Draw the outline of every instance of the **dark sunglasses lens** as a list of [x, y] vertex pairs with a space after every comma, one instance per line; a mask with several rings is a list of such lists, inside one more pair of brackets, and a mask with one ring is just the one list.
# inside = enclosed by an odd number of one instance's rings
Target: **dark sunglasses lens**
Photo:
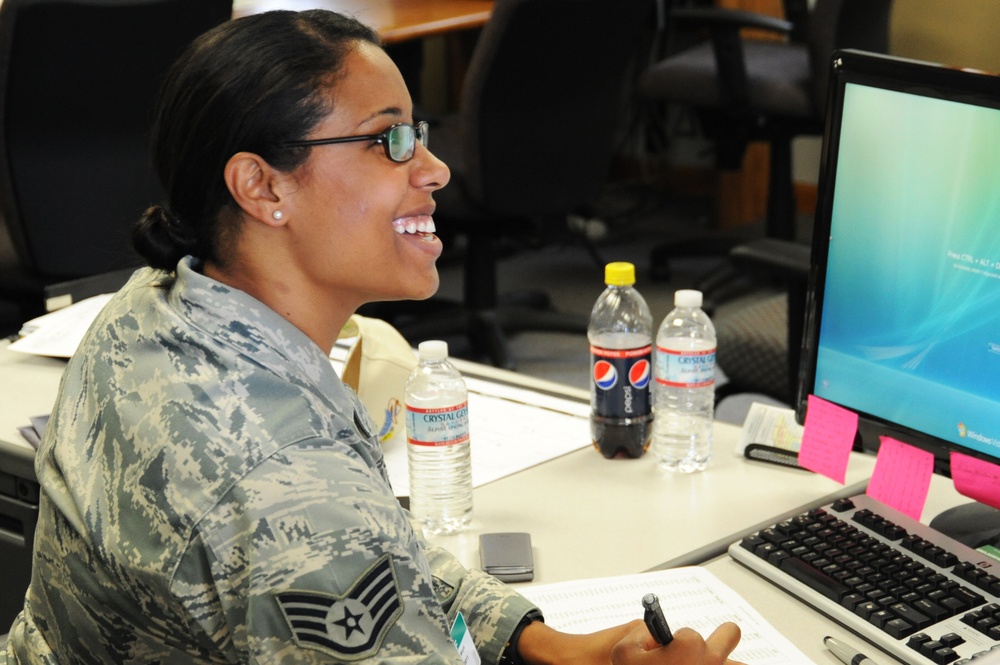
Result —
[[399, 125], [390, 129], [386, 138], [389, 153], [390, 157], [393, 161], [402, 162], [409, 160], [413, 155], [415, 146], [415, 132], [414, 128], [408, 125]]

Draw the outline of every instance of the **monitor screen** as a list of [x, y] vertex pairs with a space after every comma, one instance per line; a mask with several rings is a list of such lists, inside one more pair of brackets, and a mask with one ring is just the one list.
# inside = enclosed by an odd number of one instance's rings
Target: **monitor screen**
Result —
[[798, 394], [799, 418], [803, 418], [809, 393], [859, 413], [862, 444], [866, 450], [877, 450], [879, 436], [886, 435], [934, 452], [938, 470], [946, 473], [950, 449], [1000, 463], [1000, 79], [992, 75], [845, 50], [834, 57], [820, 178], [805, 336]]

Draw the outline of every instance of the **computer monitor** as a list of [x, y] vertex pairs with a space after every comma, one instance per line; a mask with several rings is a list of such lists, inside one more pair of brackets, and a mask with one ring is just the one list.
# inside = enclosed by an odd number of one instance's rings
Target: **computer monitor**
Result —
[[[883, 434], [935, 453], [935, 471], [948, 475], [950, 450], [1000, 464], [1000, 76], [855, 51], [834, 54], [819, 183], [803, 349], [797, 397], [797, 416], [803, 422], [810, 393], [860, 414], [858, 447], [874, 452]], [[981, 526], [1000, 531], [1000, 521]]]

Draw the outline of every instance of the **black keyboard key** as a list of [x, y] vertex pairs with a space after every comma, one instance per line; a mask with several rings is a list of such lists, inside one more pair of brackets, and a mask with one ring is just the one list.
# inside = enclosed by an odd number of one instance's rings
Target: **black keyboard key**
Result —
[[917, 628], [905, 620], [897, 617], [890, 620], [883, 626], [883, 630], [895, 639], [901, 639], [906, 637], [913, 633]]
[[969, 607], [961, 601], [951, 596], [947, 596], [937, 601], [941, 605], [951, 611], [953, 615], [965, 610]]
[[761, 530], [758, 535], [764, 540], [779, 546], [789, 539], [787, 535], [773, 528]]
[[929, 600], [922, 599], [913, 603], [912, 607], [916, 610], [930, 617], [933, 623], [935, 623], [953, 615], [945, 608]]
[[927, 641], [921, 644], [919, 651], [926, 657], [930, 658], [935, 651], [944, 647], [943, 644], [935, 640], [930, 640], [932, 641]]
[[880, 609], [869, 614], [868, 619], [869, 622], [882, 630], [887, 623], [895, 617], [893, 613], [885, 609]]
[[953, 648], [962, 644], [965, 643], [965, 639], [956, 633], [952, 632], [941, 636], [938, 641], [947, 646]]
[[757, 534], [753, 534], [742, 539], [740, 545], [745, 549], [751, 552], [755, 551], [756, 547], [764, 542], [762, 538]]
[[893, 524], [886, 528], [883, 534], [885, 537], [891, 541], [895, 541], [900, 540], [907, 535], [907, 531], [902, 527]]
[[953, 597], [965, 604], [966, 608], [976, 607], [983, 604], [985, 602], [985, 598], [977, 593], [965, 587], [959, 587], [951, 591], [952, 598]]
[[779, 549], [768, 553], [767, 560], [770, 564], [780, 568], [781, 566], [781, 561], [790, 556], [787, 552], [781, 549]]
[[858, 604], [855, 608], [854, 613], [867, 621], [874, 613], [880, 611], [881, 609], [878, 604], [872, 601], [866, 601]]
[[914, 625], [918, 631], [928, 626], [932, 623], [931, 618], [910, 606], [904, 603], [898, 603], [889, 608], [898, 616], [904, 619]]
[[783, 559], [778, 567], [794, 578], [834, 601], [839, 603], [851, 590], [845, 585], [813, 565], [799, 558], [790, 556]]
[[844, 512], [853, 509], [855, 506], [853, 502], [850, 498], [842, 498], [835, 501], [832, 506], [833, 510], [840, 512]]
[[955, 661], [960, 657], [954, 650], [949, 647], [942, 645], [941, 648], [935, 650], [928, 656], [933, 662], [939, 665], [946, 665]]
[[992, 617], [984, 617], [975, 622], [972, 626], [982, 633], [987, 634], [993, 628], [1000, 626], [1000, 621]]
[[865, 597], [857, 593], [850, 593], [844, 596], [840, 602], [841, 605], [853, 613], [857, 605], [867, 600]]
[[992, 595], [996, 596], [1000, 595], [1000, 578], [990, 574], [988, 574], [981, 578], [977, 586]]

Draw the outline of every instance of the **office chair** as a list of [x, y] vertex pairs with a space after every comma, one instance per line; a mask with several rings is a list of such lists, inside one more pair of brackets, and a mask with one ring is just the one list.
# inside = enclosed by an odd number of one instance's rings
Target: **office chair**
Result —
[[434, 300], [412, 309], [407, 317], [382, 311], [410, 341], [458, 333], [471, 340], [473, 357], [486, 357], [496, 366], [513, 367], [505, 333], [526, 330], [554, 330], [586, 334], [586, 317], [563, 314], [546, 308], [544, 296], [519, 304], [506, 301], [497, 294], [498, 243], [503, 239], [566, 226], [566, 215], [595, 201], [607, 177], [615, 141], [616, 122], [641, 38], [650, 25], [653, 0], [498, 0], [491, 18], [478, 38], [464, 81], [457, 115], [444, 117], [430, 132], [430, 149], [451, 167], [451, 184], [435, 194], [437, 226], [442, 233], [459, 231], [466, 239], [463, 274], [464, 300], [458, 306]]
[[0, 8], [0, 213], [0, 298], [17, 303], [23, 319], [43, 312], [43, 290], [46, 285], [135, 266], [140, 260], [131, 250], [130, 229], [146, 207], [162, 198], [149, 158], [149, 129], [156, 94], [166, 70], [195, 36], [232, 17], [232, 0], [4, 0]]
[[[803, 0], [785, 0], [785, 14], [792, 22], [746, 12], [718, 9], [676, 9], [670, 13], [675, 30], [707, 28], [711, 38], [661, 59], [641, 74], [637, 88], [641, 97], [649, 102], [680, 104], [696, 110], [705, 134], [714, 142], [717, 167], [730, 170], [740, 168], [749, 142], [764, 141], [771, 147], [765, 236], [789, 240], [795, 238], [796, 212], [791, 153], [792, 140], [801, 135], [821, 135], [830, 56], [836, 48], [848, 47], [886, 53], [892, 0], [817, 0], [807, 12]], [[679, 253], [726, 253], [737, 241], [717, 235], [660, 246], [652, 251], [653, 276], [669, 275], [668, 258]], [[787, 36], [782, 42], [740, 37], [744, 27]]]
[[734, 247], [729, 254], [730, 261], [739, 272], [752, 276], [759, 286], [738, 297], [720, 304], [713, 315], [718, 341], [717, 361], [729, 380], [717, 390], [716, 401], [741, 393], [760, 393], [788, 405], [794, 404], [800, 363], [810, 260], [810, 247], [807, 243], [769, 238], [760, 238]]
[[40, 491], [34, 472], [34, 451], [0, 442], [0, 561], [4, 562], [0, 574], [0, 624], [0, 631], [6, 632], [23, 606], [25, 593], [30, 580], [32, 561], [32, 551]]

